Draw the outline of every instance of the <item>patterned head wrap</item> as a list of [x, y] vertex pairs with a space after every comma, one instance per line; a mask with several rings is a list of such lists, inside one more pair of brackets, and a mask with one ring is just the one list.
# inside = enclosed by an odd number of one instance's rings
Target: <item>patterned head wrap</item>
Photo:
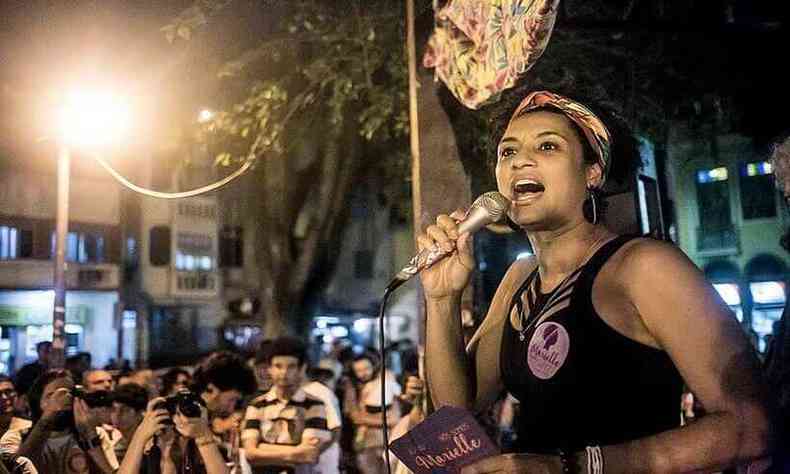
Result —
[[536, 109], [547, 108], [553, 108], [562, 113], [575, 123], [583, 132], [590, 145], [597, 155], [603, 173], [600, 187], [605, 182], [610, 166], [610, 150], [611, 138], [608, 130], [601, 120], [585, 106], [560, 95], [547, 91], [537, 91], [531, 93], [524, 98], [511, 117], [508, 127], [517, 118], [525, 113]]

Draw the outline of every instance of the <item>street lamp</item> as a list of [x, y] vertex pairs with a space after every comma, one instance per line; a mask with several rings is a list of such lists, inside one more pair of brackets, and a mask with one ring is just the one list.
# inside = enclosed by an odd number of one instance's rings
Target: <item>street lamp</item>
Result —
[[108, 144], [116, 140], [124, 134], [129, 124], [129, 109], [127, 104], [107, 92], [97, 91], [74, 91], [68, 95], [58, 116], [58, 128], [57, 145], [58, 149], [56, 230], [54, 274], [53, 341], [50, 364], [54, 368], [62, 368], [64, 364], [65, 338], [66, 294], [65, 274], [66, 264], [65, 260], [66, 254], [65, 244], [68, 232], [69, 206], [70, 158], [72, 148], [95, 147]]

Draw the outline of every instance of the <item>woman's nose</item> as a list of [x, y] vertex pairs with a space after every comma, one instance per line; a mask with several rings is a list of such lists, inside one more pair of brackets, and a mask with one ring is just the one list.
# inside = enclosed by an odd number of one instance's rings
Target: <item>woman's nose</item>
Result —
[[528, 151], [519, 151], [511, 160], [511, 166], [516, 169], [518, 169], [526, 167], [535, 166], [535, 160]]

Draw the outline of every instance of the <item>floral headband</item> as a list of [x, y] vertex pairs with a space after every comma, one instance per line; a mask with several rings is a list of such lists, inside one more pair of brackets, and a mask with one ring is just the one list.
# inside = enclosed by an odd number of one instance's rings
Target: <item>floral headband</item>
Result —
[[541, 108], [552, 107], [560, 111], [576, 124], [582, 130], [591, 146], [598, 156], [598, 160], [603, 172], [601, 187], [605, 181], [610, 167], [610, 151], [611, 137], [605, 125], [593, 112], [583, 105], [560, 95], [547, 91], [537, 91], [531, 93], [524, 98], [511, 117], [509, 125], [517, 118], [526, 112]]

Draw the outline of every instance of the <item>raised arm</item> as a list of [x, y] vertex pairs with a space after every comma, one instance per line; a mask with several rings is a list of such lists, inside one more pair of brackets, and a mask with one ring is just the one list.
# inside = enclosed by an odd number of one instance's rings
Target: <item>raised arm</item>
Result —
[[772, 437], [767, 391], [761, 376], [757, 357], [734, 317], [702, 274], [677, 248], [655, 241], [638, 241], [628, 249], [617, 271], [625, 293], [653, 338], [669, 354], [688, 386], [706, 408], [707, 415], [691, 425], [622, 445], [605, 447], [603, 451], [607, 473], [660, 473], [701, 471], [708, 472], [763, 456], [768, 452]]
[[163, 402], [165, 398], [159, 397], [151, 400], [148, 404], [146, 412], [140, 424], [135, 431], [119, 468], [116, 474], [135, 474], [141, 472], [142, 468], [142, 462], [146, 444], [157, 434], [166, 428], [165, 424], [169, 418], [169, 413], [164, 408], [156, 409], [157, 403]]
[[471, 365], [466, 356], [460, 314], [461, 295], [468, 282], [475, 263], [472, 254], [470, 234], [459, 236], [455, 217], [459, 218], [462, 214], [454, 212], [453, 216], [441, 215], [437, 217], [436, 224], [429, 226], [424, 233], [417, 238], [418, 250], [440, 248], [450, 255], [421, 273], [420, 277], [426, 300], [427, 321], [426, 326], [426, 347], [431, 349], [426, 351], [426, 376], [432, 399], [437, 408], [446, 405], [465, 407], [471, 409], [474, 401], [474, 389]]

